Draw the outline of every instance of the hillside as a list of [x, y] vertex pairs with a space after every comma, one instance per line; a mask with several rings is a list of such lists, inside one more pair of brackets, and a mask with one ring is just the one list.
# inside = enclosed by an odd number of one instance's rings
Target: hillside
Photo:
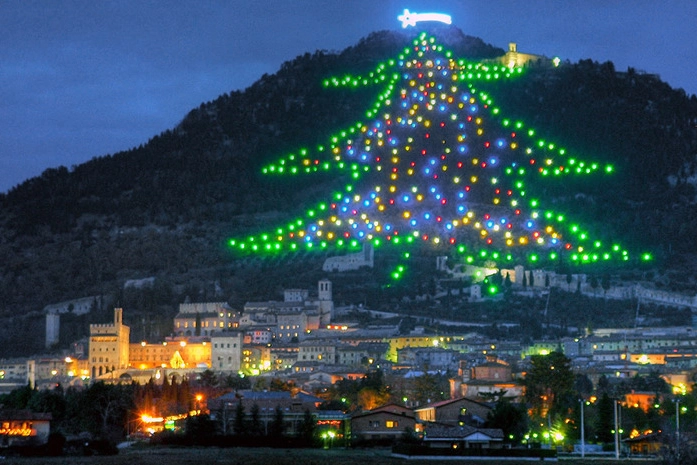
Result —
[[[236, 256], [226, 247], [226, 239], [284, 218], [284, 211], [316, 201], [332, 180], [322, 175], [305, 184], [284, 178], [262, 177], [260, 168], [284, 153], [323, 142], [334, 131], [357, 121], [376, 97], [377, 89], [325, 89], [321, 84], [327, 77], [372, 70], [378, 62], [398, 54], [412, 38], [404, 33], [378, 32], [337, 54], [319, 50], [284, 63], [276, 74], [263, 76], [247, 89], [222, 95], [192, 111], [175, 127], [130, 150], [96, 159], [72, 168], [53, 168], [0, 196], [0, 317], [38, 313], [47, 304], [82, 296], [103, 295], [139, 310], [137, 335], [152, 336], [166, 334], [168, 318], [183, 299], [228, 299], [234, 303], [268, 297], [286, 286], [311, 286], [320, 275], [321, 254], [277, 258], [272, 261]], [[560, 205], [583, 210], [583, 215], [623, 233], [629, 245], [653, 251], [661, 267], [677, 267], [687, 262], [697, 243], [692, 232], [697, 224], [695, 204], [695, 177], [697, 149], [697, 98], [671, 88], [654, 76], [614, 70], [613, 64], [585, 61], [550, 70], [528, 70], [517, 80], [504, 84], [487, 84], [502, 109], [577, 152], [617, 166], [613, 189], [597, 192], [592, 184], [574, 184], [578, 195], [568, 196], [567, 186], [544, 185], [540, 187]], [[503, 51], [449, 27], [432, 31], [457, 56], [476, 60], [503, 55]], [[41, 348], [41, 341], [28, 343], [23, 335], [38, 324], [15, 320], [4, 326], [3, 340], [15, 341], [14, 350]], [[125, 280], [156, 276], [156, 286], [147, 290], [122, 289]], [[676, 274], [673, 285], [683, 289], [695, 289], [694, 275]], [[74, 337], [86, 328], [86, 318], [76, 319]]]

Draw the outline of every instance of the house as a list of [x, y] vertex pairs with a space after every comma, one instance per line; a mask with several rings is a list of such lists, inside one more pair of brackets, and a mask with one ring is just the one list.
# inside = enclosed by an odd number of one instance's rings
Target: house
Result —
[[493, 408], [481, 402], [476, 401], [469, 398], [461, 397], [454, 399], [450, 399], [429, 404], [423, 407], [415, 409], [415, 414], [419, 421], [426, 422], [437, 423], [448, 426], [482, 425], [486, 420], [488, 414]]
[[399, 439], [404, 433], [406, 429], [414, 433], [416, 426], [416, 419], [412, 410], [396, 404], [389, 404], [367, 411], [355, 413], [351, 418], [351, 429], [354, 441], [374, 441], [378, 440], [382, 441], [386, 440], [393, 441]]
[[27, 410], [20, 410], [0, 409], [0, 450], [5, 447], [16, 446], [27, 446], [42, 445], [47, 443], [50, 432], [50, 422], [52, 418], [51, 413], [38, 413]]
[[478, 428], [466, 425], [460, 426], [451, 426], [435, 424], [427, 426], [424, 432], [423, 439], [424, 444], [431, 448], [464, 449], [502, 449], [504, 436], [502, 429], [484, 428]]
[[647, 432], [647, 433], [628, 438], [623, 440], [624, 447], [629, 449], [629, 454], [633, 456], [638, 455], [656, 455], [661, 449], [665, 440], [661, 432]]
[[213, 419], [219, 419], [223, 424], [223, 431], [231, 431], [234, 424], [234, 416], [237, 408], [240, 404], [249, 420], [254, 408], [258, 409], [259, 422], [266, 433], [270, 424], [274, 421], [277, 408], [282, 410], [287, 434], [292, 435], [299, 434], [301, 425], [304, 420], [305, 412], [309, 412], [315, 420], [318, 429], [325, 430], [331, 429], [343, 439], [349, 435], [349, 417], [341, 412], [333, 411], [319, 411], [318, 409], [323, 400], [305, 392], [296, 389], [291, 391], [263, 391], [241, 390], [224, 395], [208, 401], [207, 405]]
[[487, 354], [485, 362], [477, 365], [468, 370], [462, 369], [461, 381], [456, 379], [451, 380], [451, 395], [464, 397], [465, 396], [478, 400], [504, 393], [505, 397], [514, 401], [520, 401], [524, 394], [524, 386], [513, 378], [511, 365], [492, 354]]

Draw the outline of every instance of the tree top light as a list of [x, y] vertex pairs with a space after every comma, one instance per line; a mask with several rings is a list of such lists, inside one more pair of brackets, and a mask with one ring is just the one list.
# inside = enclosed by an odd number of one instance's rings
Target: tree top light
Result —
[[411, 12], [407, 9], [405, 9], [402, 15], [398, 16], [398, 20], [402, 23], [402, 27], [405, 28], [409, 26], [415, 27], [417, 22], [434, 21], [450, 25], [452, 22], [451, 16], [449, 15], [438, 13], [421, 13]]

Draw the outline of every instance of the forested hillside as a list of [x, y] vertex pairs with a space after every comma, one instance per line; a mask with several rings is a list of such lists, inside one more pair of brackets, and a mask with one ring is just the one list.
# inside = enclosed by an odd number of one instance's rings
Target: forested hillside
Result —
[[[94, 159], [78, 166], [53, 168], [0, 196], [0, 316], [7, 318], [0, 335], [14, 349], [40, 348], [44, 340], [29, 341], [22, 335], [42, 328], [38, 318], [44, 305], [82, 296], [108, 296], [108, 302], [136, 308], [137, 333], [159, 335], [167, 333], [167, 321], [183, 299], [224, 299], [234, 303], [268, 297], [284, 285], [309, 286], [321, 275], [322, 256], [280, 257], [271, 263], [234, 256], [225, 245], [226, 239], [271, 222], [286, 210], [313, 201], [329, 178], [314, 177], [312, 183], [283, 178], [265, 179], [260, 173], [261, 166], [282, 154], [320, 143], [331, 133], [360, 119], [378, 90], [324, 89], [323, 79], [371, 70], [378, 62], [397, 55], [412, 39], [402, 32], [378, 32], [341, 52], [316, 51], [284, 63], [274, 75], [265, 75], [247, 89], [231, 91], [193, 109], [178, 125], [134, 149]], [[558, 203], [576, 208], [610, 228], [623, 231], [628, 243], [653, 251], [662, 269], [687, 263], [697, 245], [695, 195], [697, 144], [697, 98], [671, 88], [658, 78], [628, 70], [619, 72], [609, 63], [582, 61], [547, 70], [531, 69], [506, 84], [488, 84], [497, 104], [509, 115], [521, 118], [551, 140], [559, 141], [585, 158], [613, 162], [617, 168], [612, 189], [591, 195], [590, 185], [574, 184], [571, 196], [569, 185], [549, 184], [540, 187]], [[504, 51], [452, 28], [440, 28], [433, 32], [456, 56], [479, 60], [503, 55]], [[143, 290], [122, 288], [126, 280], [155, 276], [156, 286]], [[675, 285], [689, 288], [696, 277], [686, 272]], [[38, 317], [30, 322], [10, 318], [33, 313]], [[75, 326], [84, 329], [88, 321], [83, 317]]]

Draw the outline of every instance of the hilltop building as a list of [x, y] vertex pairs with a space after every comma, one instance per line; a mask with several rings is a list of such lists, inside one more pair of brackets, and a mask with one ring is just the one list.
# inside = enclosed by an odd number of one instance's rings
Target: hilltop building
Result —
[[559, 58], [549, 58], [542, 55], [520, 52], [518, 50], [517, 43], [511, 41], [509, 44], [508, 50], [503, 56], [485, 61], [497, 63], [507, 67], [511, 69], [516, 68], [549, 68], [558, 66], [560, 62]]
[[374, 249], [372, 243], [366, 241], [361, 252], [339, 256], [330, 257], [326, 259], [323, 265], [323, 271], [328, 272], [340, 272], [357, 270], [363, 267], [373, 268], [374, 264]]

